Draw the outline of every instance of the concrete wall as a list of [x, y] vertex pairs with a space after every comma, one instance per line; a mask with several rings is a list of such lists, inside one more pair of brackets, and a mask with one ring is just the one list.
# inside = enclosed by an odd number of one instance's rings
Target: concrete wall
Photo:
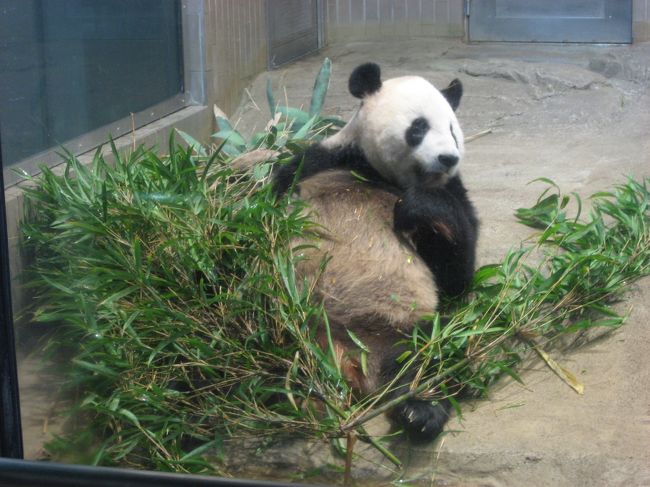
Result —
[[[464, 0], [326, 0], [326, 15], [329, 41], [333, 42], [344, 41], [431, 36], [446, 37], [462, 37], [464, 33], [464, 21], [463, 16]], [[650, 41], [650, 0], [633, 0], [633, 42]]]
[[230, 116], [235, 110], [245, 87], [251, 82], [253, 77], [267, 68], [267, 37], [265, 11], [266, 0], [205, 0], [205, 40], [206, 48], [207, 92], [209, 101], [217, 103], [222, 110]]
[[633, 0], [633, 42], [637, 42], [650, 41], [650, 0]]
[[425, 37], [463, 37], [464, 31], [463, 0], [324, 0], [327, 2], [326, 17], [328, 32], [328, 40], [331, 42], [357, 40], [368, 40], [392, 38]]

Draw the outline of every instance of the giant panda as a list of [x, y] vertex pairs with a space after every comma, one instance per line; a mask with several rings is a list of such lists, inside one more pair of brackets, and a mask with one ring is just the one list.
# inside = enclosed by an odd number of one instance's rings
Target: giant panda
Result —
[[[435, 312], [441, 296], [457, 296], [467, 289], [473, 277], [478, 227], [477, 218], [459, 174], [459, 165], [464, 152], [463, 135], [454, 112], [459, 105], [463, 90], [459, 79], [440, 91], [422, 77], [406, 76], [382, 81], [379, 65], [367, 63], [356, 67], [349, 79], [349, 91], [362, 102], [353, 117], [338, 133], [311, 146], [275, 172], [273, 185], [278, 194], [289, 190], [306, 203], [319, 231], [311, 246], [301, 245], [296, 270], [299, 279], [306, 281], [327, 312], [333, 345], [343, 373], [352, 388], [364, 394], [373, 392], [394, 379], [401, 366], [396, 359], [405, 349], [399, 342], [408, 337], [420, 319]], [[390, 412], [389, 416], [414, 441], [432, 441], [442, 430], [450, 412], [449, 400], [426, 397], [409, 399]], [[360, 361], [360, 348], [354, 344], [348, 329], [370, 350], [364, 374]], [[406, 392], [414, 373], [402, 376], [387, 398]], [[325, 331], [319, 329], [318, 338], [322, 347], [329, 346]]]

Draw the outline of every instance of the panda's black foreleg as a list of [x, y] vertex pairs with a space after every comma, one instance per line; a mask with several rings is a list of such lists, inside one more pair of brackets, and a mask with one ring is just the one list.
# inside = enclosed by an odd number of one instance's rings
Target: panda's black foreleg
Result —
[[277, 169], [274, 176], [274, 189], [278, 195], [286, 193], [293, 184], [323, 171], [344, 167], [357, 171], [363, 175], [373, 179], [378, 177], [376, 171], [370, 167], [363, 154], [358, 147], [352, 145], [334, 148], [328, 148], [319, 143], [310, 146], [302, 153], [296, 155], [287, 163]]
[[396, 203], [394, 209], [394, 226], [395, 230], [411, 239], [418, 253], [425, 261], [433, 273], [440, 291], [447, 296], [457, 296], [469, 288], [473, 277], [475, 262], [476, 244], [478, 233], [478, 223], [474, 209], [458, 176], [455, 176], [442, 188], [428, 188], [415, 186], [407, 189]]
[[305, 152], [296, 155], [287, 163], [279, 167], [275, 173], [274, 178], [274, 189], [277, 194], [283, 194], [287, 192], [292, 185], [300, 180], [304, 179], [321, 171], [334, 168], [338, 163], [331, 150], [327, 150], [318, 144], [314, 144], [306, 149]]

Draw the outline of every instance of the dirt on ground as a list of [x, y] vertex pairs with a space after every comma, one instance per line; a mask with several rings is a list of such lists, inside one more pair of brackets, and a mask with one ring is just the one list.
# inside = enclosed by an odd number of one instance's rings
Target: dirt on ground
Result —
[[[564, 193], [575, 192], [587, 201], [589, 195], [625, 181], [626, 176], [650, 178], [650, 43], [627, 46], [494, 44], [469, 45], [449, 40], [423, 40], [415, 41], [337, 45], [284, 68], [257, 77], [233, 120], [244, 134], [262, 130], [269, 118], [265, 95], [266, 79], [271, 78], [279, 100], [287, 96], [289, 106], [308, 106], [314, 79], [325, 56], [333, 61], [333, 75], [324, 112], [348, 120], [358, 102], [346, 91], [349, 72], [360, 63], [371, 61], [381, 64], [384, 79], [411, 73], [424, 76], [441, 88], [458, 76], [466, 91], [457, 114], [466, 137], [485, 131], [490, 132], [468, 143], [460, 171], [481, 218], [479, 265], [500, 261], [508, 249], [518, 246], [532, 232], [514, 220], [514, 209], [532, 205], [544, 186], [530, 181], [541, 177], [554, 179]], [[407, 467], [399, 473], [368, 448], [357, 448], [364, 458], [356, 462], [353, 474], [359, 485], [376, 485], [400, 478], [408, 484], [462, 486], [650, 486], [650, 278], [631, 285], [625, 300], [617, 305], [620, 312], [630, 314], [625, 326], [594, 341], [563, 351], [555, 350], [552, 357], [576, 374], [585, 387], [584, 396], [576, 394], [541, 362], [531, 359], [520, 370], [524, 385], [505, 378], [493, 388], [488, 399], [463, 404], [463, 417], [450, 420], [447, 434], [432, 446], [418, 448], [402, 443], [396, 447]], [[314, 482], [340, 481], [340, 476], [328, 463], [342, 464], [323, 445], [301, 443], [272, 446], [242, 469], [242, 475], [285, 478], [297, 472], [312, 469]], [[373, 432], [388, 428], [383, 419], [372, 425]]]

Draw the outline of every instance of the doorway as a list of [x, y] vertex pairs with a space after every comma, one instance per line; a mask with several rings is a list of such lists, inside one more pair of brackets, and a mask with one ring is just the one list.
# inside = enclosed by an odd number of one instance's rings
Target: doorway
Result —
[[469, 28], [469, 41], [551, 42], [568, 43], [632, 43], [632, 0], [546, 0], [542, 2], [538, 0], [468, 0]]
[[323, 44], [323, 23], [322, 0], [275, 0], [267, 2], [267, 17], [269, 37], [269, 50], [268, 67], [273, 69], [319, 49]]

